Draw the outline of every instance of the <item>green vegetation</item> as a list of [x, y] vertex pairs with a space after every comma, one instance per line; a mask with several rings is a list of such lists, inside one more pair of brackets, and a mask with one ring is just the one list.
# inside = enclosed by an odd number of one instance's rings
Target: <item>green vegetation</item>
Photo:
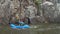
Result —
[[35, 0], [35, 4], [38, 5], [43, 1], [41, 0]]

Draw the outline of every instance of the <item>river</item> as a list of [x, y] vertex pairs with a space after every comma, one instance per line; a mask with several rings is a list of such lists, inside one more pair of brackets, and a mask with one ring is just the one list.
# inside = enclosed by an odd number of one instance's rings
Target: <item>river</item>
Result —
[[46, 23], [48, 24], [43, 23], [45, 24], [35, 25], [31, 25], [31, 28], [27, 29], [12, 29], [8, 26], [0, 26], [0, 34], [60, 34], [60, 24], [55, 23], [57, 24], [53, 23], [55, 24], [50, 24]]

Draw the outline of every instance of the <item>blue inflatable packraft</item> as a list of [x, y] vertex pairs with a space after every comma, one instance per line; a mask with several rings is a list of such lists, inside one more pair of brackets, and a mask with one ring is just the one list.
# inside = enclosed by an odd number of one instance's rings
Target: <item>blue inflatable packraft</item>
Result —
[[14, 24], [10, 24], [10, 27], [13, 29], [23, 29], [30, 28], [30, 26], [26, 24], [22, 26], [19, 26], [18, 24], [18, 26]]

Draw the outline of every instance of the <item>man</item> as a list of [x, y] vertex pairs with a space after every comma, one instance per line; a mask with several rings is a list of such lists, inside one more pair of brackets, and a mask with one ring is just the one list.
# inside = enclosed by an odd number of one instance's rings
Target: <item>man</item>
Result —
[[9, 24], [13, 23], [18, 25], [19, 24], [18, 21], [19, 23], [19, 18], [17, 14], [15, 12], [14, 14], [10, 16]]

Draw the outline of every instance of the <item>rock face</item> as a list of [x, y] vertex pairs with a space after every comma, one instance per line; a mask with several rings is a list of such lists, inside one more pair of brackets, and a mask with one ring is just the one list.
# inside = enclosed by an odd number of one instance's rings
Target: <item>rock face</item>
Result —
[[4, 19], [7, 23], [9, 20], [9, 16], [14, 13], [16, 13], [20, 14], [21, 17], [19, 18], [24, 18], [25, 16], [25, 12], [24, 14], [25, 10], [26, 7], [27, 9], [27, 5], [28, 7], [31, 3], [33, 6], [33, 3], [34, 5], [33, 0], [19, 0], [21, 1], [17, 0], [0, 0], [0, 16], [4, 17]]
[[5, 15], [6, 13], [6, 15], [16, 12], [20, 4], [18, 0], [0, 0], [0, 16], [1, 14], [1, 13]]
[[19, 6], [19, 1], [17, 0], [0, 0], [0, 16], [4, 18], [3, 20], [7, 23], [9, 22], [9, 16], [15, 12], [18, 10], [14, 8], [18, 8]]
[[47, 1], [46, 4], [43, 4], [45, 2], [41, 3], [44, 5], [42, 7], [42, 14], [45, 20], [49, 21], [50, 22], [60, 22], [59, 19], [60, 21], [60, 2], [59, 4], [58, 0], [54, 0], [50, 2], [54, 4], [52, 5], [48, 5]]
[[57, 12], [56, 10], [54, 16], [55, 14], [55, 20], [56, 22], [60, 22], [59, 19], [60, 21], [60, 0], [59, 1], [57, 0], [57, 4], [56, 2], [57, 6]]
[[[22, 0], [22, 1], [19, 1], [19, 0], [0, 0], [0, 16], [4, 17], [7, 23], [9, 20], [8, 16], [10, 16], [11, 14], [13, 14], [13, 13], [19, 13], [21, 17], [20, 18], [24, 18], [26, 15], [25, 14], [27, 14], [27, 12], [32, 13], [30, 14], [30, 17], [35, 17], [37, 13], [37, 8], [36, 8], [34, 3], [33, 0]], [[51, 0], [51, 2], [45, 2], [45, 3], [47, 3], [47, 4], [44, 4], [44, 2], [42, 3], [43, 5], [41, 7], [42, 8], [42, 11], [40, 11], [41, 13], [39, 17], [37, 15], [36, 20], [34, 19], [32, 21], [35, 20], [36, 21], [38, 19], [38, 21], [42, 21], [43, 22], [45, 20], [50, 22], [60, 22], [59, 20], [60, 20], [60, 10], [59, 10], [60, 9], [60, 3], [56, 3], [58, 0]], [[30, 6], [32, 4], [32, 6]], [[26, 10], [26, 8], [28, 9]], [[29, 14], [28, 14], [29, 17]], [[50, 4], [49, 3], [50, 3]], [[28, 8], [27, 7], [28, 7]], [[30, 7], [30, 8], [29, 8]], [[30, 12], [29, 11], [30, 11]]]
[[55, 9], [54, 4], [52, 2], [46, 1], [47, 2], [43, 2], [42, 7], [42, 14], [46, 21], [47, 20], [49, 19], [50, 22], [50, 20], [53, 21], [54, 19], [54, 14], [55, 10], [54, 12]]
[[37, 9], [32, 5], [27, 7], [27, 11], [25, 11], [25, 15], [30, 18], [34, 18], [37, 13]]

